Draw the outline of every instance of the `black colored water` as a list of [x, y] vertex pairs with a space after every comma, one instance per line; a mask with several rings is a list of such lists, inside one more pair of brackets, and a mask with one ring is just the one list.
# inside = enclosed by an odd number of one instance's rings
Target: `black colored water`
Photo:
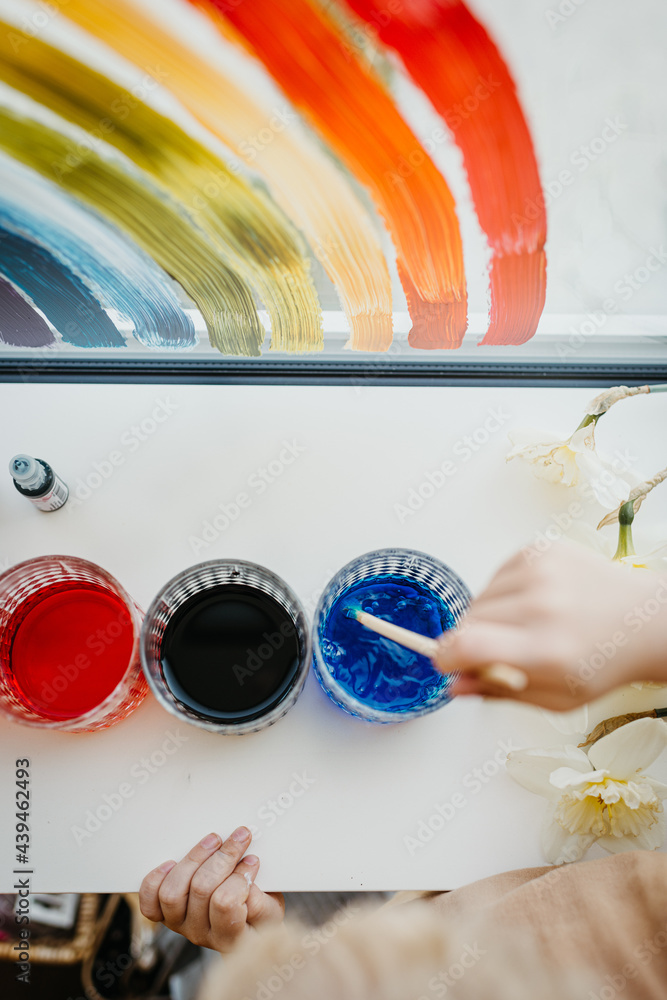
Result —
[[297, 674], [300, 657], [299, 637], [293, 620], [279, 602], [261, 590], [244, 585], [220, 585], [193, 596], [181, 605], [167, 624], [161, 645], [161, 661], [165, 681], [178, 700], [204, 718], [231, 723], [251, 720], [265, 714], [278, 704], [289, 690]]

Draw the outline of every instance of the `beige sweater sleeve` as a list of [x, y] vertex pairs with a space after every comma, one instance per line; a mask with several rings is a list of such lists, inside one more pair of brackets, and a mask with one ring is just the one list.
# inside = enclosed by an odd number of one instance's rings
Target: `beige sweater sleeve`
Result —
[[667, 1000], [667, 855], [647, 852], [634, 852], [557, 868], [528, 869], [496, 876], [445, 894], [402, 893], [380, 910], [341, 921], [328, 940], [318, 940], [308, 928], [280, 925], [257, 935], [248, 935], [237, 953], [211, 974], [199, 1000], [271, 1000], [278, 991], [281, 1000], [431, 1000], [444, 996], [449, 1000]]

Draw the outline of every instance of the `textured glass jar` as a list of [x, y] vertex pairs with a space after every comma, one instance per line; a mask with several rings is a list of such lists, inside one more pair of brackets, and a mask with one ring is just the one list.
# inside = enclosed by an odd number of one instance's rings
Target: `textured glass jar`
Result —
[[[242, 735], [258, 731], [272, 725], [285, 715], [296, 701], [305, 683], [311, 660], [311, 640], [305, 613], [294, 592], [281, 578], [262, 566], [242, 560], [228, 559], [207, 561], [189, 568], [172, 578], [159, 592], [147, 610], [141, 634], [141, 656], [144, 672], [155, 697], [166, 710], [181, 720], [210, 731], [230, 735]], [[165, 679], [162, 664], [161, 644], [167, 625], [179, 608], [191, 598], [224, 585], [253, 588], [273, 598], [284, 610], [292, 621], [299, 647], [299, 663], [295, 676], [279, 702], [258, 717], [236, 722], [218, 721], [199, 713], [176, 696]]]
[[[103, 569], [91, 562], [73, 556], [47, 555], [16, 564], [0, 576], [0, 712], [10, 719], [22, 724], [71, 732], [91, 732], [111, 727], [131, 714], [146, 696], [148, 688], [140, 666], [139, 643], [142, 612], [120, 584]], [[124, 674], [112, 692], [93, 709], [79, 716], [57, 719], [42, 715], [22, 698], [22, 692], [14, 680], [11, 668], [12, 645], [19, 626], [29, 612], [36, 608], [40, 600], [81, 584], [87, 584], [110, 594], [124, 605], [133, 628], [133, 643]], [[51, 681], [67, 686], [76, 683], [78, 667], [69, 664], [67, 672]], [[94, 659], [86, 669], [94, 667]], [[110, 634], [108, 638], [111, 642], [114, 636]]]
[[460, 577], [445, 564], [427, 554], [409, 549], [387, 548], [366, 553], [346, 564], [330, 581], [321, 595], [314, 615], [313, 636], [313, 661], [316, 674], [327, 695], [343, 710], [366, 721], [381, 723], [395, 723], [409, 720], [433, 712], [452, 699], [448, 691], [454, 675], [448, 675], [447, 681], [434, 696], [413, 707], [400, 710], [383, 710], [365, 703], [354, 695], [333, 676], [322, 650], [323, 631], [335, 602], [350, 589], [365, 580], [371, 581], [379, 577], [401, 578], [406, 581], [422, 585], [447, 607], [456, 625], [460, 622], [471, 599], [470, 591]]

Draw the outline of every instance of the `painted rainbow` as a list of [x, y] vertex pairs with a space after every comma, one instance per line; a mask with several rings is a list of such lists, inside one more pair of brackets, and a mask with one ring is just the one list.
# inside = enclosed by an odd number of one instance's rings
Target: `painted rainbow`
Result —
[[[211, 347], [227, 355], [258, 357], [265, 350], [297, 354], [326, 348], [325, 310], [339, 310], [353, 351], [387, 352], [394, 338], [394, 313], [407, 307], [410, 319], [409, 346], [417, 350], [456, 349], [468, 329], [468, 296], [460, 215], [442, 164], [396, 95], [395, 77], [409, 78], [440, 120], [443, 142], [459, 149], [477, 222], [487, 244], [489, 317], [482, 345], [520, 345], [534, 336], [544, 306], [546, 287], [546, 215], [534, 146], [509, 67], [487, 30], [461, 0], [332, 0], [258, 0], [231, 4], [224, 0], [71, 0], [50, 10], [34, 31], [28, 0], [3, 0], [0, 19], [0, 348], [192, 351], [205, 333]], [[527, 203], [539, 206], [528, 220], [523, 209]], [[453, 109], [473, 106], [474, 113], [459, 115]]]

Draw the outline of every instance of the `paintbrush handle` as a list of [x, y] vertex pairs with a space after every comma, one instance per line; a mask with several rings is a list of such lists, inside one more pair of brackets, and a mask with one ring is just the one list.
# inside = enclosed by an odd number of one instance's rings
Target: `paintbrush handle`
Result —
[[436, 640], [396, 625], [365, 612], [361, 611], [356, 613], [356, 620], [367, 628], [405, 647], [432, 659], [435, 655], [438, 644]]
[[[413, 651], [434, 660], [439, 645], [437, 640], [414, 632], [363, 611], [357, 611], [355, 615], [357, 621], [365, 627]], [[509, 664], [495, 663], [483, 669], [480, 673], [480, 677], [486, 681], [516, 692], [525, 690], [528, 684], [528, 675], [522, 670]]]

